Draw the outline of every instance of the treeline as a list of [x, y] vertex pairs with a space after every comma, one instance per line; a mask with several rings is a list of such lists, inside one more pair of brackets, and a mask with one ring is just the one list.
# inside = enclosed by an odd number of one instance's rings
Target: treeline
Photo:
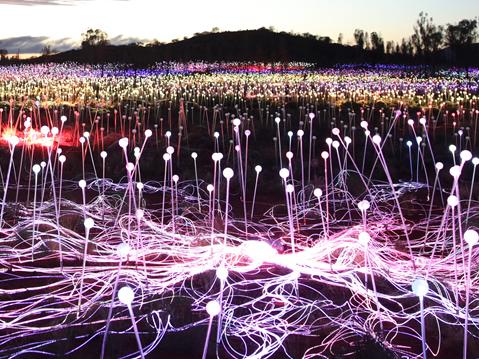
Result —
[[393, 59], [407, 59], [422, 63], [436, 63], [447, 62], [459, 65], [470, 65], [477, 64], [478, 54], [478, 44], [476, 44], [478, 36], [478, 23], [477, 19], [464, 19], [454, 24], [449, 23], [445, 25], [435, 25], [433, 18], [426, 13], [421, 12], [413, 28], [413, 33], [408, 37], [404, 37], [399, 43], [391, 40], [385, 42], [379, 33], [375, 32], [369, 33], [361, 29], [354, 30], [354, 40], [357, 47], [370, 53], [366, 56]]
[[[477, 28], [478, 24], [477, 19], [464, 19], [454, 24], [436, 25], [431, 17], [426, 13], [421, 12], [414, 26], [412, 35], [397, 42], [384, 40], [378, 31], [368, 32], [358, 28], [353, 33], [354, 45], [343, 44], [343, 34], [339, 34], [337, 41], [333, 41], [330, 37], [318, 36], [308, 33], [277, 32], [274, 28], [261, 28], [256, 30], [221, 32], [218, 27], [206, 32], [196, 33], [191, 38], [175, 39], [168, 43], [162, 43], [156, 40], [148, 43], [134, 43], [116, 46], [111, 45], [107, 34], [99, 29], [90, 29], [82, 34], [81, 49], [55, 54], [49, 45], [43, 48], [41, 57], [22, 61], [31, 62], [59, 62], [72, 61], [86, 63], [119, 62], [143, 66], [162, 61], [243, 61], [280, 62], [303, 61], [325, 66], [337, 64], [356, 63], [433, 64], [455, 66], [477, 66], [479, 62], [479, 46], [476, 42], [478, 37]], [[0, 48], [0, 62], [16, 62], [19, 58], [9, 58]]]

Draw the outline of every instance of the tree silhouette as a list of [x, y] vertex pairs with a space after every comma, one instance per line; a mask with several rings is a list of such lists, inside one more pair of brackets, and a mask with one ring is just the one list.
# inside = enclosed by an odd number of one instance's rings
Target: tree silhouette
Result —
[[82, 39], [83, 37], [81, 44], [82, 48], [97, 47], [108, 45], [109, 45], [109, 42], [107, 33], [99, 29], [89, 29], [84, 33], [82, 35]]
[[371, 40], [371, 49], [379, 53], [384, 53], [384, 41], [382, 37], [377, 33], [376, 32], [372, 32], [370, 36]]
[[443, 26], [438, 26], [433, 23], [433, 18], [426, 13], [420, 11], [419, 17], [414, 28], [414, 33], [411, 37], [412, 43], [417, 54], [422, 55], [428, 55], [435, 51], [437, 51], [441, 45], [443, 41]]
[[455, 25], [451, 24], [446, 25], [445, 36], [445, 41], [447, 45], [453, 48], [463, 46], [469, 46], [474, 43], [477, 37], [477, 20], [472, 20], [464, 19], [460, 21]]
[[357, 48], [358, 46], [360, 49], [364, 49], [366, 41], [365, 40], [365, 33], [363, 30], [359, 29], [355, 29], [354, 33], [354, 37]]

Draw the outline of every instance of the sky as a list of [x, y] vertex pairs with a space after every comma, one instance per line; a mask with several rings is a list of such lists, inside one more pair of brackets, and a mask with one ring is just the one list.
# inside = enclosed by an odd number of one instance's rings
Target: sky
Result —
[[81, 34], [89, 28], [98, 28], [106, 31], [114, 44], [129, 43], [135, 41], [147, 42], [155, 39], [165, 42], [191, 36], [196, 32], [209, 31], [215, 26], [222, 30], [239, 30], [273, 26], [277, 31], [307, 32], [317, 35], [330, 37], [336, 42], [339, 33], [343, 34], [344, 42], [352, 42], [354, 29], [359, 28], [369, 32], [375, 31], [381, 34], [385, 40], [399, 40], [412, 34], [414, 24], [420, 11], [427, 11], [437, 24], [454, 23], [464, 18], [472, 19], [479, 14], [479, 0], [292, 0], [182, 0], [178, 1], [152, 0], [0, 0], [0, 48], [5, 48], [11, 53], [32, 53], [39, 52], [46, 43], [61, 51], [80, 46]]

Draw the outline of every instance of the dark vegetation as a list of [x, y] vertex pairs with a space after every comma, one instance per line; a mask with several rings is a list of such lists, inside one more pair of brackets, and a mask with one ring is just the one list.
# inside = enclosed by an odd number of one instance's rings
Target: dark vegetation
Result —
[[[195, 33], [193, 37], [180, 40], [175, 39], [165, 44], [156, 40], [150, 43], [134, 43], [126, 45], [111, 45], [105, 32], [99, 29], [89, 29], [82, 36], [81, 48], [60, 53], [56, 53], [49, 45], [45, 45], [40, 57], [21, 61], [25, 62], [69, 62], [92, 63], [115, 62], [144, 66], [163, 61], [246, 61], [269, 62], [291, 62], [297, 61], [315, 63], [322, 66], [349, 63], [373, 63], [418, 64], [464, 66], [476, 66], [479, 62], [479, 48], [477, 26], [477, 19], [464, 19], [455, 24], [436, 25], [431, 17], [426, 13], [421, 12], [413, 28], [413, 35], [404, 38], [399, 42], [385, 41], [379, 33], [374, 31], [370, 33], [361, 29], [354, 30], [354, 45], [343, 45], [343, 34], [339, 34], [336, 43], [329, 37], [316, 36], [309, 33], [298, 34], [285, 32], [276, 32], [274, 28], [251, 30], [220, 32], [217, 27], [207, 32]], [[0, 49], [0, 62], [19, 62], [18, 56], [8, 57], [8, 52], [4, 49]]]

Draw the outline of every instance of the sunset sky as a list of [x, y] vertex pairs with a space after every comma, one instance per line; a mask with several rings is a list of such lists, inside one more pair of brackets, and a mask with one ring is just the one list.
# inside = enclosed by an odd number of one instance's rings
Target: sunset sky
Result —
[[274, 26], [278, 30], [291, 31], [300, 33], [309, 32], [316, 35], [330, 36], [335, 42], [339, 33], [343, 33], [345, 42], [352, 41], [352, 32], [357, 28], [381, 33], [385, 40], [399, 40], [410, 35], [413, 30], [413, 25], [421, 10], [428, 12], [438, 24], [454, 23], [463, 18], [473, 18], [479, 14], [479, 1], [475, 0], [393, 0], [338, 0], [334, 1], [324, 0], [242, 0], [238, 1], [216, 0], [186, 0], [178, 1], [142, 0], [0, 0], [0, 48], [6, 48], [12, 53], [19, 48], [21, 53], [38, 51], [46, 43], [51, 43], [56, 49], [63, 50], [78, 46], [82, 32], [89, 28], [99, 28], [107, 32], [113, 43], [125, 43], [137, 40], [148, 40], [157, 39], [165, 42], [217, 27], [223, 30], [235, 30]]

